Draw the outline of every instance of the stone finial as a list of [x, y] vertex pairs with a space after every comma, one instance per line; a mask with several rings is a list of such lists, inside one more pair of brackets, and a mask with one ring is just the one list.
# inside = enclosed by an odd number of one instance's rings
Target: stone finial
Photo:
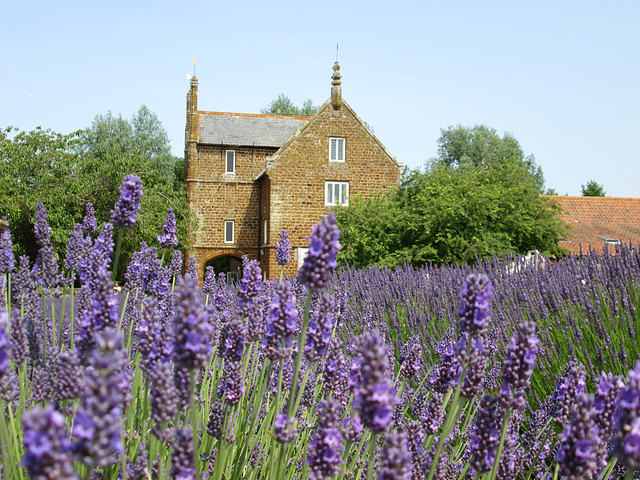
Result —
[[336, 61], [333, 68], [334, 72], [332, 78], [331, 98], [332, 102], [333, 110], [335, 111], [339, 110], [342, 104], [341, 80], [340, 67], [339, 63]]

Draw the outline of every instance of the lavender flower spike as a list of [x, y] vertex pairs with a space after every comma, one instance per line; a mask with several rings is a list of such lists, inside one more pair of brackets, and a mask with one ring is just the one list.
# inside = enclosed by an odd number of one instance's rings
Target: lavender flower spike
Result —
[[621, 392], [618, 405], [618, 409], [615, 415], [615, 421], [616, 431], [612, 443], [613, 451], [619, 460], [631, 468], [636, 469], [640, 468], [640, 361], [638, 361], [635, 366], [634, 370], [629, 371], [627, 378], [627, 385]]
[[301, 283], [309, 288], [317, 290], [322, 289], [326, 287], [331, 273], [337, 266], [337, 256], [338, 252], [342, 247], [339, 241], [340, 231], [337, 226], [334, 213], [332, 212], [322, 218], [318, 224], [312, 227], [312, 234], [307, 238], [309, 241], [309, 249], [303, 265], [298, 274], [298, 278]]
[[140, 209], [140, 200], [143, 195], [142, 186], [142, 182], [140, 178], [134, 175], [128, 175], [123, 180], [120, 190], [120, 196], [116, 202], [115, 209], [111, 211], [111, 219], [114, 226], [133, 227], [137, 219], [137, 213]]
[[506, 357], [503, 363], [503, 385], [499, 395], [505, 408], [511, 407], [520, 408], [525, 405], [524, 390], [529, 387], [535, 364], [538, 348], [539, 341], [535, 334], [536, 325], [534, 321], [518, 325], [517, 331], [511, 339]]
[[82, 229], [86, 233], [94, 233], [97, 229], [97, 221], [94, 208], [92, 203], [90, 202], [86, 204], [86, 208], [85, 215], [83, 219]]
[[[12, 239], [10, 229], [2, 229], [0, 236], [0, 274], [4, 274], [12, 272], [15, 270], [15, 258], [13, 250]], [[6, 216], [2, 219], [6, 222]]]
[[280, 235], [280, 239], [277, 243], [276, 254], [276, 261], [278, 265], [286, 265], [290, 263], [290, 254], [292, 247], [291, 243], [289, 239], [289, 234], [284, 228]]
[[317, 406], [318, 418], [318, 426], [314, 434], [308, 448], [308, 452], [307, 461], [309, 465], [309, 480], [322, 480], [334, 477], [340, 471], [341, 457], [343, 449], [342, 435], [339, 428], [338, 413], [340, 406], [337, 402], [330, 400], [324, 400]]
[[175, 213], [174, 213], [172, 207], [167, 210], [166, 220], [163, 229], [163, 234], [156, 237], [160, 246], [164, 248], [173, 248], [177, 247], [178, 243], [178, 238], [176, 233], [177, 229]]
[[42, 203], [38, 203], [36, 213], [36, 222], [34, 226], [34, 234], [36, 238], [38, 244], [42, 247], [49, 245], [50, 241], [51, 233], [51, 229], [47, 222], [48, 216], [45, 208]]
[[69, 454], [70, 444], [65, 426], [65, 417], [49, 405], [44, 409], [36, 408], [26, 413], [22, 418], [24, 437], [24, 455], [22, 463], [31, 478], [64, 480], [77, 478], [73, 468], [73, 459]]
[[483, 274], [470, 274], [464, 281], [462, 290], [460, 294], [461, 300], [461, 305], [457, 312], [460, 319], [458, 323], [460, 334], [467, 333], [471, 336], [482, 335], [486, 332], [491, 316], [491, 311], [490, 298], [493, 294], [491, 282], [487, 276]]
[[394, 432], [386, 436], [381, 458], [381, 466], [378, 480], [410, 480], [412, 476], [412, 456], [407, 444], [407, 434]]

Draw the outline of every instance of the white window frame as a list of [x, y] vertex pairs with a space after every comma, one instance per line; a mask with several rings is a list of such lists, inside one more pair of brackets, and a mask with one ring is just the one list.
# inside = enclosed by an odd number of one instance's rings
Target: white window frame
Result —
[[268, 242], [268, 220], [264, 220], [263, 225], [263, 243], [265, 246]]
[[297, 263], [297, 267], [298, 271], [301, 268], [308, 253], [309, 248], [307, 248], [298, 247], [294, 249], [294, 259]]
[[[225, 153], [225, 173], [228, 174], [235, 174], [236, 172], [236, 154], [235, 150], [226, 150]], [[229, 157], [230, 153], [232, 157], [232, 170], [229, 170]]]
[[325, 206], [349, 206], [349, 182], [339, 181], [325, 181]]
[[346, 142], [345, 138], [341, 137], [330, 137], [329, 148], [329, 161], [334, 162], [339, 162], [343, 163], [346, 159]]
[[[228, 220], [224, 222], [224, 243], [227, 244], [231, 244], [235, 243], [235, 222], [232, 220]], [[230, 240], [228, 236], [229, 230], [229, 224], [231, 227], [231, 231], [230, 229], [231, 236]]]

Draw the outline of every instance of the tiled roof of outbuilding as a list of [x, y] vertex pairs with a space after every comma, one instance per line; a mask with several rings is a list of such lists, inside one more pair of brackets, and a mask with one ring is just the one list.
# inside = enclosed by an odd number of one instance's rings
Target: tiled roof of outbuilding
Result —
[[295, 134], [297, 130], [307, 122], [308, 117], [296, 117], [273, 115], [251, 114], [241, 114], [235, 113], [199, 111], [199, 142], [206, 144], [240, 146], [273, 147], [279, 148]]
[[591, 247], [601, 252], [606, 239], [608, 238], [627, 243], [631, 242], [636, 248], [640, 242], [640, 198], [569, 196], [549, 196], [557, 201], [563, 210], [562, 216], [570, 228], [568, 237], [559, 245], [569, 249], [573, 253], [579, 253], [581, 243], [585, 253]]

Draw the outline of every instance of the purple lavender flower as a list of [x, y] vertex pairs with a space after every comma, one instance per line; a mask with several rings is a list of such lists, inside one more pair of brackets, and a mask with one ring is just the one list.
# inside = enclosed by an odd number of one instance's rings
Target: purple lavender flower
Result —
[[57, 288], [64, 283], [62, 275], [59, 271], [59, 266], [54, 253], [53, 246], [49, 245], [48, 246], [42, 247], [39, 252], [39, 257], [42, 270], [42, 283], [45, 288], [49, 290], [49, 293], [57, 293]]
[[225, 397], [225, 401], [227, 404], [232, 406], [237, 404], [240, 400], [243, 394], [245, 393], [244, 382], [242, 375], [242, 361], [226, 361], [224, 365], [224, 374], [221, 380], [221, 389], [224, 393]]
[[323, 373], [323, 381], [327, 392], [335, 399], [339, 401], [346, 407], [347, 398], [349, 394], [349, 387], [348, 383], [349, 377], [349, 367], [345, 356], [342, 350], [342, 342], [335, 337], [331, 342], [325, 359]]
[[292, 344], [291, 336], [298, 331], [298, 311], [296, 308], [296, 299], [291, 289], [291, 284], [286, 280], [276, 286], [276, 291], [273, 297], [266, 320], [266, 332], [263, 343], [263, 350], [266, 357], [273, 360], [283, 359], [291, 354]]
[[325, 354], [331, 338], [335, 321], [334, 314], [336, 306], [333, 297], [323, 294], [318, 300], [315, 306], [311, 320], [310, 318], [307, 334], [307, 340], [304, 349], [305, 356], [309, 362], [316, 362], [322, 358]]
[[215, 438], [219, 439], [221, 436], [224, 419], [224, 408], [222, 402], [219, 400], [217, 400], [211, 404], [208, 422], [207, 425], [207, 433]]
[[208, 265], [205, 269], [205, 277], [203, 281], [202, 288], [202, 292], [208, 295], [213, 294], [216, 290], [216, 275], [213, 267]]
[[570, 361], [567, 365], [563, 376], [558, 380], [556, 388], [552, 398], [551, 413], [554, 421], [558, 424], [564, 427], [568, 422], [570, 418], [570, 414], [576, 402], [577, 395], [585, 392], [585, 387], [586, 375], [584, 366], [574, 361]]
[[82, 283], [91, 285], [96, 274], [100, 267], [108, 269], [111, 262], [111, 256], [114, 247], [113, 236], [113, 225], [110, 223], [104, 223], [98, 236], [92, 246], [90, 245], [91, 239], [89, 236], [85, 240], [85, 246], [90, 252], [82, 258], [78, 270], [80, 279]]
[[488, 472], [492, 468], [496, 458], [496, 452], [501, 436], [501, 431], [504, 415], [504, 410], [497, 398], [486, 395], [481, 398], [475, 420], [475, 427], [473, 432], [470, 437], [469, 446], [471, 457], [470, 463], [472, 468], [477, 472]]
[[364, 427], [359, 417], [357, 416], [349, 416], [341, 421], [341, 426], [343, 433], [344, 438], [347, 442], [356, 443], [360, 441], [364, 433]]
[[386, 436], [381, 456], [381, 465], [378, 480], [410, 480], [412, 472], [412, 458], [407, 443], [407, 437], [405, 433], [392, 432]]
[[507, 348], [508, 351], [503, 363], [503, 385], [500, 393], [500, 397], [504, 407], [520, 408], [525, 405], [526, 401], [524, 395], [524, 391], [529, 387], [532, 374], [534, 370], [539, 341], [535, 335], [536, 325], [534, 322], [519, 324]]
[[594, 406], [593, 408], [596, 413], [595, 420], [599, 429], [599, 434], [603, 442], [609, 442], [615, 431], [614, 415], [618, 406], [619, 397], [620, 393], [625, 386], [622, 376], [602, 373], [596, 380], [597, 385], [597, 389], [594, 395]]
[[192, 429], [188, 428], [176, 429], [174, 440], [171, 442], [174, 449], [171, 459], [172, 467], [170, 473], [171, 477], [177, 480], [196, 480], [196, 475], [194, 451], [194, 445]]
[[193, 256], [188, 257], [186, 277], [188, 277], [196, 281], [197, 283], [198, 279], [198, 275], [195, 257]]
[[178, 244], [178, 238], [176, 233], [177, 229], [175, 213], [174, 213], [172, 207], [167, 210], [166, 220], [163, 229], [163, 234], [157, 236], [157, 240], [160, 246], [161, 247], [174, 249]]
[[289, 234], [284, 228], [280, 235], [280, 239], [277, 243], [276, 254], [276, 261], [278, 265], [286, 265], [290, 263], [290, 254], [292, 247], [291, 243], [289, 239]]
[[172, 256], [171, 261], [169, 265], [169, 271], [172, 276], [177, 276], [181, 274], [183, 263], [182, 252], [178, 250], [174, 250]]
[[128, 175], [123, 180], [120, 190], [120, 195], [115, 204], [115, 209], [111, 211], [111, 221], [114, 226], [131, 227], [135, 225], [137, 218], [137, 214], [140, 209], [140, 200], [143, 195], [142, 186], [142, 182], [140, 178], [134, 175]]
[[48, 216], [45, 208], [42, 203], [38, 203], [36, 213], [36, 222], [34, 226], [34, 234], [36, 238], [37, 243], [42, 247], [49, 245], [50, 241], [51, 233], [51, 229], [47, 222]]
[[461, 300], [461, 305], [457, 312], [460, 319], [458, 323], [458, 327], [461, 334], [468, 333], [471, 337], [479, 335], [483, 335], [486, 331], [491, 317], [491, 307], [490, 298], [493, 294], [491, 282], [487, 276], [483, 274], [470, 274], [464, 281], [462, 290], [460, 294]]
[[150, 386], [149, 394], [150, 402], [150, 417], [158, 423], [167, 423], [173, 420], [178, 410], [178, 395], [172, 373], [171, 363], [166, 361], [157, 361], [152, 364], [148, 375]]
[[10, 321], [10, 326], [9, 341], [12, 346], [12, 353], [14, 364], [17, 369], [20, 369], [28, 357], [29, 350], [25, 326], [25, 321], [28, 314], [27, 312], [23, 317], [18, 308], [14, 308]]
[[309, 464], [309, 478], [312, 480], [322, 480], [333, 477], [340, 471], [341, 455], [343, 450], [342, 435], [339, 428], [339, 423], [337, 413], [340, 407], [337, 402], [330, 400], [325, 400], [320, 403], [316, 409], [318, 417], [318, 424], [317, 428], [312, 436], [312, 440], [308, 447], [307, 463]]
[[309, 242], [309, 249], [303, 265], [299, 271], [298, 276], [299, 281], [308, 288], [318, 290], [326, 287], [331, 273], [337, 266], [337, 256], [338, 252], [342, 247], [339, 242], [340, 232], [336, 224], [335, 215], [331, 212], [322, 218], [319, 223], [311, 227], [312, 233], [307, 239]]
[[595, 479], [599, 469], [596, 457], [601, 440], [598, 434], [599, 430], [595, 422], [595, 412], [593, 408], [593, 396], [579, 393], [570, 420], [559, 437], [561, 444], [555, 458], [559, 465], [559, 473], [561, 478]]
[[96, 232], [97, 226], [97, 221], [94, 208], [93, 203], [89, 202], [86, 205], [85, 215], [83, 219], [82, 230], [87, 234]]
[[296, 424], [297, 423], [295, 417], [289, 417], [283, 413], [277, 413], [274, 423], [274, 434], [278, 443], [287, 443], [297, 438], [298, 434], [298, 430]]
[[173, 360], [176, 365], [190, 370], [202, 368], [208, 361], [213, 351], [210, 345], [211, 328], [208, 320], [209, 314], [202, 304], [195, 279], [183, 278], [178, 280], [176, 299], [175, 315], [173, 320], [174, 346]]
[[358, 339], [357, 355], [361, 360], [360, 380], [354, 392], [353, 406], [358, 410], [363, 424], [374, 433], [381, 433], [387, 429], [392, 422], [395, 405], [397, 401], [396, 394], [390, 375], [390, 369], [387, 349], [383, 344], [378, 331], [371, 333], [364, 333]]
[[75, 351], [62, 351], [57, 354], [53, 363], [52, 382], [52, 393], [55, 401], [67, 400], [78, 398], [81, 389], [83, 372]]
[[89, 360], [90, 368], [86, 370], [83, 394], [81, 396], [74, 422], [72, 434], [74, 438], [73, 450], [80, 461], [89, 466], [105, 466], [117, 463], [123, 451], [121, 440], [122, 425], [121, 420], [125, 396], [129, 382], [126, 373], [127, 363], [121, 334], [110, 328], [96, 335], [97, 348], [92, 350]]
[[77, 478], [73, 468], [73, 458], [69, 455], [70, 445], [63, 415], [56, 411], [50, 405], [43, 409], [38, 407], [24, 414], [22, 421], [24, 435], [23, 439], [24, 447], [24, 455], [22, 463], [30, 477], [36, 479], [45, 479], [68, 480]]
[[412, 337], [406, 342], [401, 351], [400, 361], [401, 363], [401, 373], [403, 377], [408, 379], [413, 378], [419, 373], [422, 363], [422, 347], [417, 337]]
[[261, 270], [259, 264], [256, 260], [250, 260], [244, 255], [243, 260], [244, 267], [243, 276], [238, 294], [238, 304], [240, 316], [247, 318], [247, 340], [253, 342], [261, 340], [264, 334], [264, 319], [262, 311], [262, 303], [260, 300], [260, 294], [262, 289]]
[[[0, 233], [0, 274], [6, 274], [15, 271], [15, 259], [12, 242], [12, 238], [10, 230], [8, 229], [2, 229]], [[6, 223], [6, 216], [2, 218]]]
[[81, 257], [84, 249], [84, 240], [83, 236], [82, 225], [76, 223], [68, 241], [66, 253], [64, 261], [64, 268], [71, 271], [76, 270], [79, 266]]
[[8, 321], [8, 316], [5, 310], [0, 312], [0, 398], [8, 402], [12, 402], [18, 396], [19, 392], [18, 381], [16, 376], [10, 363], [12, 353], [6, 329]]
[[634, 369], [628, 372], [626, 387], [621, 391], [618, 404], [618, 409], [615, 415], [615, 433], [612, 443], [613, 451], [616, 457], [629, 468], [640, 469], [640, 361], [638, 361]]

